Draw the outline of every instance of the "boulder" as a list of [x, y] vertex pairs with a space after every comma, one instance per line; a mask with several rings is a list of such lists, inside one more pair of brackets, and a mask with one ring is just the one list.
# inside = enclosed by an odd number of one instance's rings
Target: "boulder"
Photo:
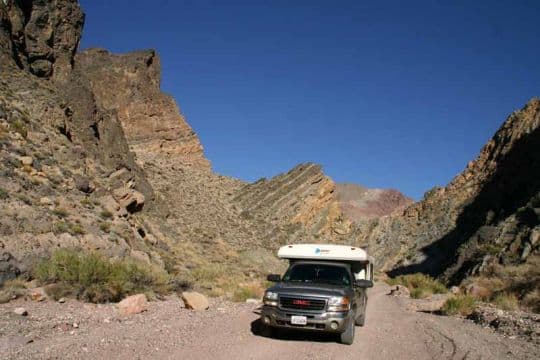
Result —
[[461, 289], [457, 286], [453, 286], [449, 289], [451, 294], [456, 295], [457, 295], [461, 293]]
[[29, 290], [29, 295], [32, 300], [35, 301], [39, 302], [47, 300], [48, 297], [43, 287], [40, 287], [36, 288]]
[[396, 285], [395, 289], [392, 289], [388, 295], [395, 296], [399, 296], [410, 297], [410, 292], [408, 288], [402, 285]]
[[14, 314], [21, 316], [26, 316], [28, 315], [28, 311], [24, 308], [22, 307], [18, 307], [13, 310]]
[[52, 205], [53, 203], [53, 202], [50, 198], [46, 197], [41, 197], [39, 201], [40, 204], [45, 206]]
[[148, 304], [146, 296], [143, 294], [138, 294], [127, 297], [118, 303], [118, 308], [119, 312], [123, 315], [128, 315], [137, 314], [146, 311], [148, 308]]
[[114, 215], [120, 216], [124, 216], [128, 215], [126, 209], [121, 207], [115, 199], [110, 195], [106, 195], [100, 198], [101, 207], [102, 205], [103, 209], [110, 213]]
[[491, 296], [492, 292], [491, 290], [485, 287], [475, 283], [472, 283], [466, 287], [466, 293], [473, 296], [477, 298], [488, 298]]
[[29, 156], [20, 156], [19, 159], [22, 165], [25, 166], [32, 166], [33, 164], [33, 158]]
[[94, 191], [94, 188], [87, 177], [79, 175], [75, 175], [74, 177], [75, 187], [80, 191], [84, 193], [90, 193]]
[[191, 292], [182, 292], [182, 299], [184, 302], [187, 309], [191, 309], [197, 311], [205, 310], [209, 308], [209, 302], [207, 298], [203, 295], [197, 292], [189, 291]]
[[141, 193], [135, 190], [125, 187], [124, 187], [113, 190], [113, 195], [114, 198], [122, 208], [125, 208], [128, 212], [133, 213], [141, 210], [144, 204], [145, 200], [145, 196]]

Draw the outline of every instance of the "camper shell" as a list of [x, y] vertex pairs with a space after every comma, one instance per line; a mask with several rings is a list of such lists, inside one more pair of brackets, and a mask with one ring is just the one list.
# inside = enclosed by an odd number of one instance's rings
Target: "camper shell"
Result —
[[293, 244], [281, 247], [278, 252], [278, 258], [289, 260], [289, 268], [283, 276], [274, 274], [268, 276], [268, 280], [277, 283], [265, 292], [261, 314], [261, 320], [268, 333], [280, 328], [338, 333], [342, 343], [349, 344], [353, 342], [355, 325], [362, 326], [365, 320], [365, 312], [367, 304], [367, 288], [372, 287], [374, 261], [363, 248], [341, 245], [301, 244]]

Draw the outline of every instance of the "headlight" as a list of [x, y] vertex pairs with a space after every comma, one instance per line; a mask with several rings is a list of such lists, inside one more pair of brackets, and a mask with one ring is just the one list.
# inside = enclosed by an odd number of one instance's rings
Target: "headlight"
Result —
[[350, 308], [350, 301], [348, 297], [333, 297], [329, 299], [328, 304], [328, 311], [348, 311]]
[[278, 301], [278, 293], [269, 291], [266, 291], [264, 296], [263, 301], [264, 305], [273, 306], [277, 306], [278, 304], [277, 299]]
[[266, 291], [264, 298], [268, 300], [277, 300], [278, 298], [278, 293], [269, 291]]

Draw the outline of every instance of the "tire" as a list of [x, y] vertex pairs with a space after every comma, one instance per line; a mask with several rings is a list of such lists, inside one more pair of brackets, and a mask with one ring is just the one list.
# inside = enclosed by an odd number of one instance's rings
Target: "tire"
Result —
[[340, 334], [340, 341], [341, 343], [346, 345], [350, 345], [354, 342], [355, 328], [355, 322], [351, 319], [348, 323], [347, 328], [344, 332]]
[[276, 330], [274, 327], [262, 324], [261, 330], [261, 334], [263, 337], [267, 337], [271, 338], [275, 336], [276, 334]]
[[355, 325], [358, 326], [364, 326], [365, 320], [365, 312], [363, 313], [358, 315], [355, 320]]
[[358, 326], [364, 326], [365, 322], [366, 312], [367, 303], [367, 299], [365, 298], [363, 307], [362, 308], [363, 310], [361, 314], [358, 314], [356, 318], [355, 319], [355, 325]]

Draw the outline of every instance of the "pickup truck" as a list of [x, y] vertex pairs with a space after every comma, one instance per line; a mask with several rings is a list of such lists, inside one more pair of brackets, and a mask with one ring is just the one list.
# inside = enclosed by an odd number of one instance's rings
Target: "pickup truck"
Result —
[[334, 333], [339, 334], [341, 343], [350, 345], [354, 342], [355, 326], [364, 326], [368, 296], [367, 288], [372, 287], [373, 261], [363, 249], [338, 245], [321, 245], [301, 244], [282, 247], [278, 253], [279, 258], [289, 259], [289, 267], [283, 276], [276, 274], [268, 275], [268, 280], [277, 283], [266, 290], [263, 299], [263, 305], [261, 313], [261, 320], [269, 335], [280, 328]]

